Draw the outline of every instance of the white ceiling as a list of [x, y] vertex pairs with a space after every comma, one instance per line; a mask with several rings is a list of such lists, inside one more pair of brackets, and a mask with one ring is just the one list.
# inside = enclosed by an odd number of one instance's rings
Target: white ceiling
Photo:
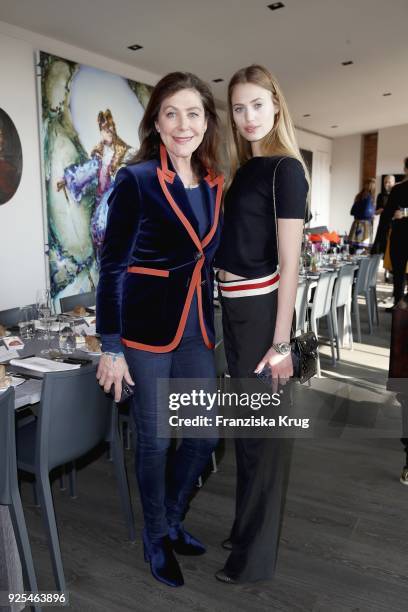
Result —
[[[273, 12], [267, 9], [268, 0], [0, 0], [0, 20], [161, 75], [174, 70], [188, 70], [208, 81], [218, 77], [225, 78], [225, 83], [211, 85], [218, 100], [225, 100], [228, 80], [235, 70], [251, 63], [263, 63], [277, 76], [285, 93], [296, 125], [313, 132], [332, 137], [376, 130], [383, 127], [408, 123], [408, 0], [283, 0], [285, 8]], [[126, 48], [133, 43], [141, 44], [145, 48], [134, 53]], [[340, 62], [353, 59], [355, 65], [343, 67]], [[384, 92], [392, 92], [392, 96], [382, 97]], [[311, 118], [302, 117], [310, 112]]]

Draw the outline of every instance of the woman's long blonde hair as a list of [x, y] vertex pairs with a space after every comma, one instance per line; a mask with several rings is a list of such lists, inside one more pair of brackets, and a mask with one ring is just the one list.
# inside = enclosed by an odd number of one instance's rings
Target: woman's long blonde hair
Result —
[[310, 182], [309, 173], [300, 152], [297, 142], [294, 128], [284, 96], [276, 79], [266, 68], [255, 64], [237, 71], [229, 81], [228, 92], [227, 146], [231, 173], [229, 179], [229, 183], [233, 179], [238, 168], [252, 157], [252, 152], [250, 143], [240, 135], [234, 124], [232, 108], [232, 94], [234, 87], [238, 84], [251, 83], [259, 86], [271, 92], [274, 104], [278, 109], [273, 126], [269, 133], [265, 135], [261, 142], [261, 150], [265, 156], [278, 155], [293, 157], [301, 163], [305, 171], [306, 181]]

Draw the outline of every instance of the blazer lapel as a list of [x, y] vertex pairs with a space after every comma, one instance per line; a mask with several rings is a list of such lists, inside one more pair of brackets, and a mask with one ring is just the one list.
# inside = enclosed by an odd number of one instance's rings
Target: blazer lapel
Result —
[[[209, 231], [202, 241], [202, 247], [204, 248], [212, 239], [218, 226], [221, 207], [222, 195], [224, 180], [224, 175], [213, 175], [210, 171], [205, 178], [206, 195], [209, 200], [211, 207], [211, 222]], [[213, 193], [215, 188], [215, 194]]]
[[[167, 149], [161, 143], [160, 150], [161, 167], [157, 167], [157, 173], [160, 185], [167, 200], [175, 213], [183, 225], [199, 251], [202, 251], [205, 246], [210, 242], [217, 228], [222, 198], [223, 176], [217, 176], [213, 175], [209, 172], [205, 178], [205, 192], [207, 201], [206, 203], [210, 208], [210, 214], [211, 222], [209, 231], [201, 242], [198, 233], [198, 223], [190, 204], [184, 187], [180, 179], [174, 171], [168, 167]], [[215, 197], [212, 192], [215, 187], [216, 189]], [[215, 206], [213, 203], [215, 199]]]

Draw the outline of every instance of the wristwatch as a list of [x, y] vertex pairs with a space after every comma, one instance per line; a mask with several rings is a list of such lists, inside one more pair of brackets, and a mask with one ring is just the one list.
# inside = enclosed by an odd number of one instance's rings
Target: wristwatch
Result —
[[281, 354], [283, 355], [287, 355], [291, 352], [291, 348], [290, 343], [286, 342], [278, 342], [280, 343], [276, 343], [272, 344], [272, 346], [276, 352]]

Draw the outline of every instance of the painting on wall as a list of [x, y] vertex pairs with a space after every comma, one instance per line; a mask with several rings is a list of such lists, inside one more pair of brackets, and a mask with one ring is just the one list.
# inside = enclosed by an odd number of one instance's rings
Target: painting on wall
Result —
[[152, 90], [150, 86], [126, 79], [118, 75], [40, 52], [42, 117], [42, 138], [48, 229], [50, 284], [52, 297], [57, 308], [61, 297], [94, 290], [98, 280], [98, 264], [105, 231], [109, 197], [118, 170], [132, 160], [139, 146], [138, 127]]
[[14, 123], [8, 114], [0, 107], [0, 205], [5, 204], [11, 200], [16, 192], [20, 183], [22, 171], [22, 151], [20, 139]]

